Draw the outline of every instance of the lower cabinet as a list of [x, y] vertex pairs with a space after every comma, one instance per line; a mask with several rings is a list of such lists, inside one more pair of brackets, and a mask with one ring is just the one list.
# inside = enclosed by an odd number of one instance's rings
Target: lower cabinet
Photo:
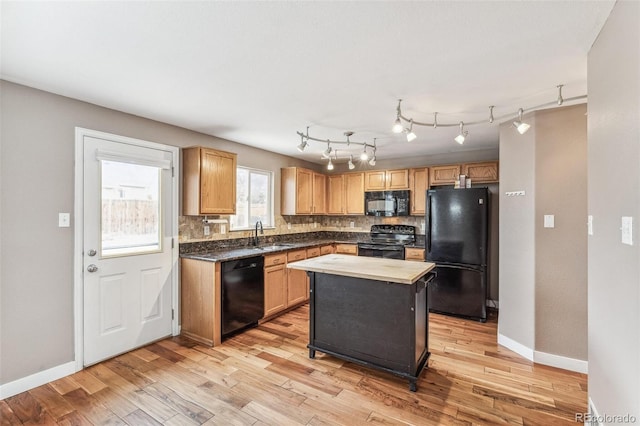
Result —
[[279, 255], [265, 256], [264, 281], [264, 304], [265, 302], [264, 316], [268, 317], [287, 308], [287, 272], [285, 263], [286, 257], [280, 253]]
[[220, 263], [197, 260], [185, 258], [181, 258], [181, 310], [181, 334], [206, 345], [214, 346], [221, 344], [221, 325], [219, 320], [221, 311], [220, 274]]
[[336, 244], [335, 251], [335, 253], [340, 254], [354, 255], [358, 255], [358, 248], [357, 244]]
[[[307, 275], [305, 271], [292, 269], [287, 269], [287, 287], [288, 291], [287, 298], [287, 307], [301, 303], [308, 300], [308, 293], [307, 288], [308, 284], [307, 279]], [[301, 250], [291, 251], [287, 253], [287, 263], [306, 259], [306, 250]]]

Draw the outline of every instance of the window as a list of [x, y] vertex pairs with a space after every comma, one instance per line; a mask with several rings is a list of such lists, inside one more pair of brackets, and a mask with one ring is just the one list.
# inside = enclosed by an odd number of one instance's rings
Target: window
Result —
[[236, 188], [236, 215], [230, 216], [230, 224], [231, 230], [240, 230], [253, 229], [257, 221], [261, 221], [264, 227], [274, 227], [273, 199], [273, 172], [253, 169], [241, 167], [237, 167]]
[[101, 161], [102, 202], [101, 223], [102, 245], [102, 256], [107, 257], [125, 255], [141, 254], [160, 251], [161, 247], [160, 230], [161, 217], [160, 204], [160, 185], [161, 171], [158, 167], [109, 161]]

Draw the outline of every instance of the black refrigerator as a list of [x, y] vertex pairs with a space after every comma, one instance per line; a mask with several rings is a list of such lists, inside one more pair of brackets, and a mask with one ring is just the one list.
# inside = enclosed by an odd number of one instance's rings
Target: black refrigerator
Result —
[[425, 260], [436, 263], [436, 277], [429, 285], [428, 302], [430, 311], [482, 321], [486, 321], [488, 226], [488, 211], [489, 193], [487, 187], [461, 189], [436, 189], [427, 191], [426, 206]]

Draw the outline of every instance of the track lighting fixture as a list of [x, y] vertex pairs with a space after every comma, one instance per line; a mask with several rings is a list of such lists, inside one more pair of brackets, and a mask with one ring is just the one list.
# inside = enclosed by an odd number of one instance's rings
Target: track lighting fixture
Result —
[[[441, 127], [451, 127], [464, 125], [465, 126], [483, 124], [488, 124], [486, 119], [474, 121], [470, 121], [454, 123], [438, 123], [438, 112], [434, 113], [433, 122], [420, 122], [408, 117], [402, 116], [401, 105], [402, 99], [399, 99], [396, 111], [396, 119], [393, 128], [393, 133], [402, 133], [403, 131], [407, 133], [407, 139], [409, 136], [410, 130], [413, 124], [421, 126], [429, 126], [434, 128]], [[492, 125], [495, 121], [503, 122], [518, 118], [513, 123], [520, 133], [523, 134], [530, 128], [530, 125], [522, 121], [523, 107], [514, 113], [509, 113], [498, 116], [494, 116], [494, 111], [495, 105], [489, 106], [489, 114], [488, 123]], [[586, 95], [577, 96], [566, 99], [563, 98], [562, 91], [563, 85], [557, 85], [558, 93], [557, 98], [553, 101], [527, 108], [527, 112], [555, 105], [562, 105], [566, 102], [581, 100], [586, 98]], [[461, 129], [461, 131], [455, 139], [458, 143], [462, 144], [469, 133]], [[409, 129], [404, 128], [403, 122], [410, 123]]]
[[351, 170], [355, 169], [355, 164], [353, 162], [353, 155], [350, 155], [350, 158], [348, 162], [348, 166], [349, 170]]
[[523, 110], [521, 107], [518, 111], [518, 120], [514, 121], [513, 125], [521, 135], [525, 133], [529, 130], [530, 126], [530, 125], [522, 121]]
[[373, 155], [370, 160], [369, 158], [368, 164], [372, 166], [375, 166], [376, 164], [376, 154], [377, 146], [376, 142], [377, 138], [374, 138], [373, 149]]
[[464, 130], [464, 123], [461, 121], [459, 124], [459, 129], [460, 127], [459, 134], [453, 139], [459, 144], [463, 144], [469, 132]]
[[324, 152], [323, 150], [322, 156], [325, 158], [330, 158], [330, 156], [332, 149], [330, 145], [330, 142], [327, 141], [327, 148]]
[[408, 142], [410, 142], [416, 139], [417, 136], [416, 135], [412, 130], [413, 124], [413, 120], [410, 120], [410, 126], [406, 131], [407, 135], [406, 136]]
[[307, 146], [308, 144], [308, 142], [304, 140], [304, 138], [305, 137], [301, 136], [301, 142], [297, 147], [298, 151], [303, 152]]
[[334, 168], [334, 166], [330, 157], [329, 156], [329, 161], [327, 167], [328, 170], [333, 170]]
[[404, 127], [402, 124], [400, 117], [401, 113], [400, 111], [400, 107], [401, 99], [399, 99], [398, 102], [397, 112], [397, 116], [394, 124], [392, 130], [395, 133], [401, 133], [404, 131]]

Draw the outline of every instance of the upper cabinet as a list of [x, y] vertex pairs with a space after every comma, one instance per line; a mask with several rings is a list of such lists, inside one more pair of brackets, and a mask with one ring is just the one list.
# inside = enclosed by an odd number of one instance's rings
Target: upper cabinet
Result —
[[190, 147], [182, 150], [183, 166], [183, 215], [230, 214], [236, 214], [236, 172], [237, 154], [201, 147]]
[[327, 177], [328, 184], [327, 185], [327, 214], [334, 215], [364, 215], [364, 173], [348, 173], [336, 175], [331, 175]]
[[421, 216], [425, 214], [426, 200], [426, 191], [429, 187], [429, 168], [415, 168], [409, 170], [410, 203], [410, 214]]
[[461, 173], [461, 165], [457, 164], [458, 165], [431, 166], [429, 170], [430, 170], [430, 186], [443, 185], [454, 185], [456, 181]]
[[492, 162], [467, 163], [462, 165], [462, 173], [473, 183], [487, 183], [498, 182], [498, 164], [497, 160]]
[[364, 190], [367, 191], [392, 190], [404, 190], [409, 189], [409, 177], [408, 179], [409, 171], [406, 169], [401, 169], [399, 170], [383, 170], [369, 171], [364, 173], [365, 177], [365, 181]]
[[326, 176], [307, 169], [296, 167], [281, 168], [281, 215], [297, 215], [326, 214]]

